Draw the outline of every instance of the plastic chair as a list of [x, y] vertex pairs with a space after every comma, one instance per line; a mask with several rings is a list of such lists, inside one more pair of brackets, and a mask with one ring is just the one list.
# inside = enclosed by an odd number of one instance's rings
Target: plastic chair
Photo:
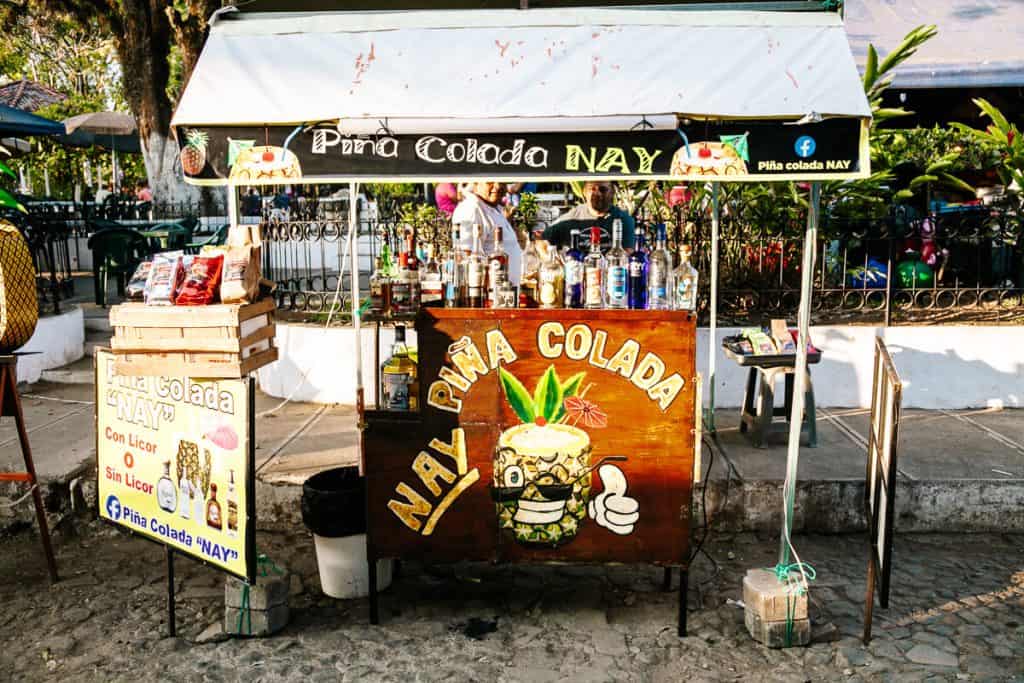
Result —
[[151, 238], [151, 251], [155, 252], [159, 251], [184, 250], [191, 240], [191, 231], [186, 227], [176, 222], [170, 222], [157, 224], [146, 229], [146, 232], [150, 232], [166, 230], [167, 234], [166, 238]]
[[96, 304], [105, 308], [107, 303], [107, 280], [112, 273], [117, 279], [117, 291], [120, 296], [124, 296], [127, 281], [143, 258], [149, 254], [149, 242], [145, 236], [135, 230], [127, 228], [107, 228], [94, 233], [88, 240], [88, 247], [93, 253], [93, 272]]
[[204, 246], [219, 246], [226, 243], [229, 228], [229, 224], [221, 225], [215, 232], [210, 235], [198, 240], [191, 242], [185, 246], [185, 253], [190, 254], [198, 254]]

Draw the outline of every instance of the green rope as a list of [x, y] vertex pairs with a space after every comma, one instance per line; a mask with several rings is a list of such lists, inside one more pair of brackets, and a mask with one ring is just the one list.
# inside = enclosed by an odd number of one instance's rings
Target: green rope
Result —
[[284, 571], [279, 567], [269, 558], [264, 554], [258, 554], [257, 559], [258, 568], [261, 576], [265, 577], [269, 575], [268, 569], [277, 575], [284, 575]]
[[778, 564], [773, 568], [767, 568], [767, 571], [773, 572], [779, 582], [787, 584], [786, 597], [786, 621], [784, 647], [792, 647], [795, 628], [795, 615], [797, 603], [795, 597], [805, 595], [807, 588], [799, 579], [805, 576], [808, 581], [816, 580], [816, 570], [808, 563], [798, 562], [787, 564]]
[[[252, 635], [250, 596], [250, 585], [246, 582], [243, 586], [241, 605], [239, 612], [238, 621], [236, 632], [242, 634], [243, 621], [247, 621], [245, 635]], [[259, 553], [257, 556], [257, 565], [259, 576], [266, 577], [272, 573], [278, 575], [284, 575], [284, 570], [277, 566], [276, 563], [265, 554]]]

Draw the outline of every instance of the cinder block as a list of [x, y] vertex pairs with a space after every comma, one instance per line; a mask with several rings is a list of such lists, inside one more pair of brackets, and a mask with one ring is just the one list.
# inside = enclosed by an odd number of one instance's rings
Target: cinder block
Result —
[[271, 635], [281, 630], [287, 625], [290, 615], [289, 607], [284, 604], [265, 610], [250, 609], [247, 616], [240, 608], [230, 607], [225, 607], [225, 632], [234, 635], [251, 636], [258, 637]]
[[787, 583], [779, 581], [773, 571], [762, 569], [750, 569], [743, 580], [743, 599], [747, 609], [757, 615], [762, 622], [771, 622], [784, 621], [788, 618], [800, 620], [808, 618], [806, 593], [798, 596]]
[[810, 619], [805, 618], [793, 621], [791, 638], [787, 643], [787, 621], [765, 622], [748, 607], [745, 611], [745, 623], [748, 631], [755, 640], [771, 648], [779, 648], [808, 645], [810, 641], [811, 635]]
[[[281, 575], [257, 576], [254, 584], [249, 587], [248, 608], [256, 610], [267, 610], [282, 605], [287, 605], [290, 588], [290, 578], [287, 572]], [[245, 582], [233, 577], [228, 577], [225, 581], [225, 606], [231, 608], [243, 608], [243, 599], [246, 586]]]

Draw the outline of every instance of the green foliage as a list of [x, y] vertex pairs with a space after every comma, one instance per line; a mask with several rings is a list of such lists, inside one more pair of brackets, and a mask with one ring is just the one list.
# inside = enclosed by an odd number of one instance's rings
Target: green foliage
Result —
[[561, 381], [553, 365], [549, 365], [535, 387], [532, 396], [518, 379], [503, 367], [499, 369], [499, 379], [510, 406], [524, 424], [533, 422], [539, 417], [548, 422], [557, 422], [565, 415], [564, 400], [571, 396], [575, 396], [581, 387], [585, 374], [581, 372], [573, 375], [564, 382]]
[[508, 401], [513, 410], [523, 423], [532, 423], [536, 417], [532, 398], [520, 381], [502, 366], [499, 370], [499, 378]]
[[883, 121], [911, 113], [901, 108], [885, 108], [881, 106], [883, 92], [892, 84], [895, 68], [914, 55], [919, 47], [939, 33], [934, 25], [922, 25], [913, 29], [904, 37], [903, 41], [880, 62], [874, 45], [869, 45], [863, 80], [866, 95], [872, 110], [874, 126]]
[[986, 117], [992, 122], [986, 129], [976, 129], [961, 123], [953, 124], [956, 130], [970, 137], [973, 142], [992, 149], [996, 158], [995, 169], [1003, 185], [1008, 188], [1015, 183], [1018, 188], [1024, 188], [1024, 142], [1016, 125], [1009, 122], [999, 109], [984, 99], [979, 98], [972, 101], [979, 107], [982, 116]]
[[520, 196], [520, 201], [509, 217], [509, 221], [516, 230], [519, 235], [524, 235], [529, 231], [533, 229], [536, 223], [539, 210], [539, 206], [535, 195], [531, 193], [522, 193]]

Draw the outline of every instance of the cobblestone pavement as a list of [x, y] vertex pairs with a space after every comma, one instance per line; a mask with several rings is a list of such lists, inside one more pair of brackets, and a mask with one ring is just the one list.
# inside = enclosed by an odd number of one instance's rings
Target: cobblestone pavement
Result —
[[[312, 542], [306, 534], [259, 533], [258, 547], [292, 572], [291, 621], [283, 632], [268, 639], [227, 639], [214, 627], [223, 617], [223, 576], [186, 558], [177, 560], [179, 638], [166, 637], [165, 566], [162, 548], [94, 521], [56, 537], [62, 582], [50, 587], [34, 531], [0, 540], [0, 676], [8, 680], [134, 681], [141, 680], [486, 681], [883, 680], [1024, 680], [1024, 537], [927, 535], [897, 537], [890, 609], [875, 609], [875, 638], [866, 649], [859, 644], [865, 587], [865, 540], [862, 536], [797, 537], [796, 548], [819, 572], [811, 590], [811, 615], [818, 641], [807, 647], [772, 651], [753, 642], [745, 631], [739, 599], [745, 569], [773, 564], [777, 540], [746, 535], [714, 538], [706, 547], [715, 564], [702, 554], [691, 571], [690, 636], [680, 640], [675, 633], [676, 595], [660, 592], [661, 570], [650, 567], [491, 566], [487, 565], [432, 566], [405, 564], [395, 585], [382, 595], [382, 626], [368, 627], [367, 601], [336, 601], [320, 593]], [[492, 620], [496, 630], [474, 640], [466, 631]]]

